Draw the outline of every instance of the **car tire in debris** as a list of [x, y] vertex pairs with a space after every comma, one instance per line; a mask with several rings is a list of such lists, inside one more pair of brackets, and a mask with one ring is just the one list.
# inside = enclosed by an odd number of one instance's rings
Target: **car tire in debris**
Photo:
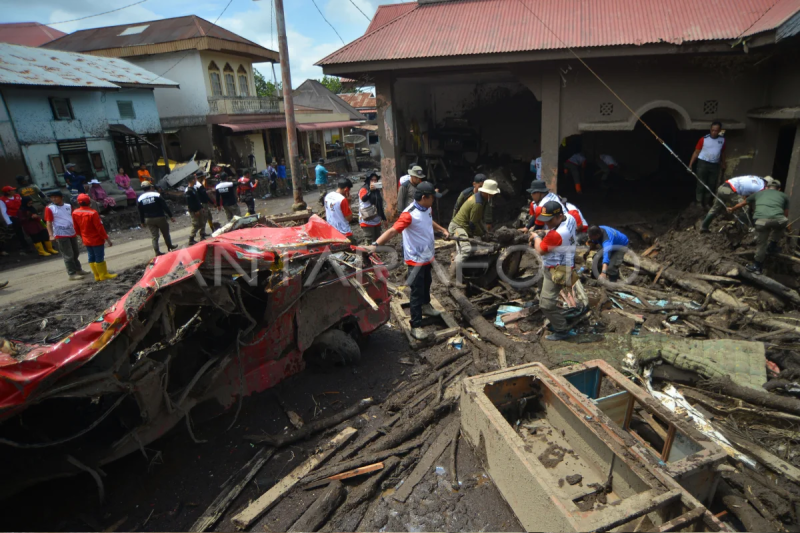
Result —
[[353, 338], [350, 334], [338, 329], [330, 329], [319, 335], [314, 341], [311, 346], [307, 351], [305, 355], [307, 363], [317, 366], [338, 366], [352, 364], [360, 362], [361, 352], [357, 342]]

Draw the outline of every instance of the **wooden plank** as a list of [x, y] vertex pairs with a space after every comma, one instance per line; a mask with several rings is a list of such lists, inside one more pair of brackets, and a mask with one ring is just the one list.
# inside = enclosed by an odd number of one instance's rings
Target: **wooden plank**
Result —
[[332, 481], [347, 479], [374, 472], [384, 468], [384, 462], [378, 462], [372, 464], [360, 467], [354, 469], [330, 476], [319, 481], [309, 484], [304, 487], [304, 490], [311, 490], [326, 485]]
[[[248, 484], [275, 452], [275, 448], [266, 448], [262, 447], [239, 471], [238, 473], [223, 484], [222, 491], [214, 500], [205, 511], [189, 529], [193, 532], [204, 532], [213, 526], [219, 519], [231, 503], [236, 499], [247, 484]], [[236, 478], [241, 478], [238, 482], [233, 483]]]
[[319, 497], [291, 527], [288, 532], [312, 532], [317, 531], [322, 527], [329, 517], [339, 506], [345, 500], [346, 494], [346, 490], [340, 481], [334, 481]]
[[453, 328], [448, 328], [443, 330], [439, 330], [434, 332], [434, 337], [436, 342], [440, 342], [458, 334], [460, 331], [460, 327], [455, 327]]
[[724, 435], [735, 447], [752, 456], [763, 465], [776, 473], [784, 475], [794, 482], [800, 484], [800, 470], [792, 465], [776, 456], [760, 446], [747, 440], [734, 435], [730, 432], [722, 430]]
[[272, 222], [277, 223], [302, 220], [310, 218], [313, 213], [311, 209], [306, 210], [308, 211], [303, 211], [295, 213], [284, 215], [280, 215], [269, 217], [266, 219]]
[[393, 498], [401, 502], [405, 502], [410, 495], [414, 488], [431, 470], [435, 463], [444, 451], [450, 445], [460, 428], [460, 418], [456, 418], [439, 434], [434, 442], [420, 460], [413, 472], [406, 478], [398, 490], [393, 494]]
[[500, 366], [501, 370], [507, 368], [507, 363], [505, 350], [503, 347], [499, 347], [497, 351], [498, 358], [498, 362]]
[[302, 479], [349, 441], [358, 432], [355, 428], [347, 427], [323, 447], [321, 451], [305, 461], [232, 519], [233, 524], [238, 528], [243, 529], [249, 527], [262, 515], [276, 504]]
[[456, 322], [451, 313], [447, 312], [437, 298], [433, 295], [431, 295], [431, 305], [437, 310], [441, 311], [442, 315], [441, 317], [444, 321], [448, 328], [456, 328], [460, 325]]
[[408, 317], [406, 316], [401, 303], [394, 299], [390, 303], [390, 309], [397, 323], [407, 338], [409, 343], [412, 347], [416, 346], [417, 342], [411, 335], [410, 323]]
[[377, 311], [379, 308], [378, 304], [369, 296], [365, 288], [353, 277], [347, 277], [348, 281], [350, 285], [354, 287], [361, 296], [370, 306], [373, 310]]

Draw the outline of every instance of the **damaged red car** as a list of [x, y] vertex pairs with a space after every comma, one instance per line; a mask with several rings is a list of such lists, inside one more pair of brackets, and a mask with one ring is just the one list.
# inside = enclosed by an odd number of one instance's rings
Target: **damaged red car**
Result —
[[375, 256], [349, 244], [346, 238], [318, 217], [312, 216], [306, 225], [291, 227], [252, 227], [235, 230], [151, 260], [143, 277], [116, 303], [102, 312], [95, 321], [51, 346], [4, 342], [0, 359], [0, 447], [4, 448], [4, 475], [0, 496], [7, 496], [37, 482], [94, 469], [135, 451], [140, 450], [183, 420], [191, 432], [190, 411], [200, 403], [212, 400], [230, 409], [244, 396], [269, 388], [303, 369], [309, 359], [347, 364], [360, 358], [358, 338], [370, 334], [388, 320], [390, 313], [386, 266]]

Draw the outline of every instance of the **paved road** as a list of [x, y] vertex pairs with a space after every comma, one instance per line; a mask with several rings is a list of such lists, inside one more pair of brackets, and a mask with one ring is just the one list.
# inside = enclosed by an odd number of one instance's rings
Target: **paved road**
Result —
[[[59, 286], [74, 285], [93, 282], [93, 276], [85, 276], [83, 281], [68, 281], [63, 261], [57, 260], [50, 260], [38, 263], [29, 264], [21, 267], [0, 272], [0, 281], [9, 281], [9, 285], [0, 291], [0, 306], [6, 306], [57, 290]], [[121, 270], [147, 262], [153, 257], [150, 234], [143, 228], [138, 239], [118, 244], [106, 249], [106, 261], [112, 271]], [[293, 201], [289, 196], [257, 203], [257, 211], [264, 214], [290, 212]], [[188, 240], [190, 228], [186, 227], [170, 231], [174, 243], [185, 244]], [[313, 191], [305, 194], [304, 198], [308, 205], [318, 210], [318, 194]], [[86, 253], [82, 252], [80, 259], [84, 269], [89, 270]], [[167, 250], [162, 242], [162, 250]]]

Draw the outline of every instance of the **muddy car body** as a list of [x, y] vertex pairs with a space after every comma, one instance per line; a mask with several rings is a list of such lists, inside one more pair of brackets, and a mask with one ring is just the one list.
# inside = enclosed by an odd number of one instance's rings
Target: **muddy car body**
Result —
[[[354, 338], [371, 333], [389, 319], [389, 302], [385, 267], [376, 257], [350, 245], [345, 237], [314, 215], [307, 224], [291, 228], [257, 227], [237, 230], [154, 259], [132, 289], [93, 322], [53, 345], [6, 344], [0, 360], [0, 444], [6, 455], [2, 495], [8, 495], [38, 481], [94, 469], [134, 451], [145, 451], [145, 446], [185, 419], [188, 430], [192, 431], [188, 414], [195, 405], [212, 399], [229, 409], [246, 395], [265, 390], [305, 368], [304, 352], [346, 361], [359, 357]], [[230, 409], [232, 421], [239, 409]]]

